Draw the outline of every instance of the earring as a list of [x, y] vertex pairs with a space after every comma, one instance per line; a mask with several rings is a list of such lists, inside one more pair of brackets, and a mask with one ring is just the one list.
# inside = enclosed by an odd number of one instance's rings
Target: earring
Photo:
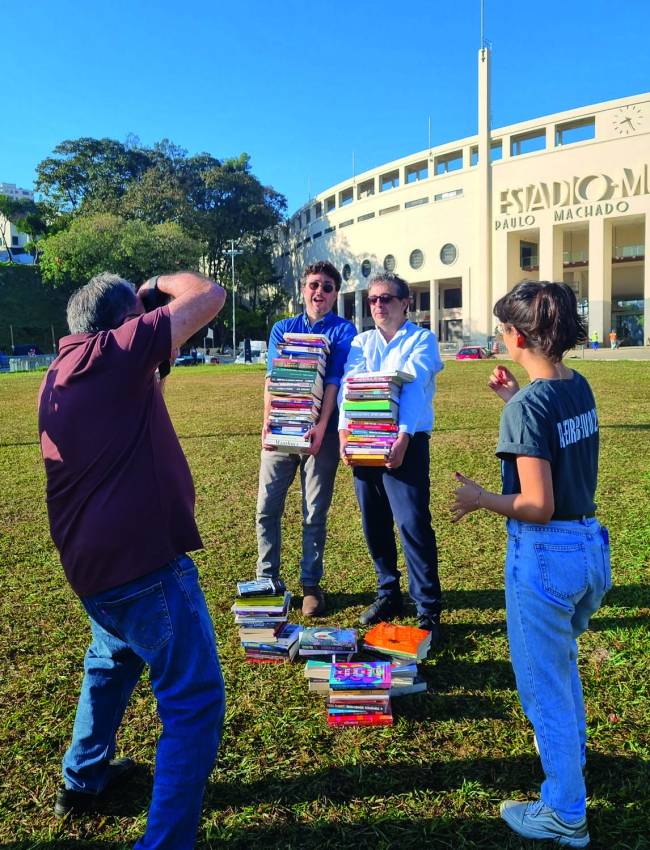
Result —
[[518, 335], [517, 333], [516, 343], [518, 348], [522, 348], [525, 347], [525, 339], [524, 335], [519, 333]]

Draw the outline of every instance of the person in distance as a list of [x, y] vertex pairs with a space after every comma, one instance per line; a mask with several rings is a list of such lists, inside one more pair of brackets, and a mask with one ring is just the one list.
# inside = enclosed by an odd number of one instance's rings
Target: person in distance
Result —
[[[443, 369], [436, 337], [430, 330], [416, 325], [408, 320], [410, 294], [407, 282], [393, 273], [374, 276], [369, 285], [368, 298], [375, 329], [362, 333], [353, 340], [345, 369], [344, 380], [356, 373], [372, 371], [403, 371], [411, 374], [414, 380], [403, 385], [400, 396], [398, 434], [384, 467], [354, 466], [353, 471], [355, 491], [361, 511], [363, 530], [377, 575], [379, 592], [376, 599], [360, 616], [361, 625], [371, 625], [401, 615], [403, 608], [394, 526], [398, 527], [408, 571], [409, 592], [416, 605], [419, 626], [431, 632], [431, 644], [435, 645], [440, 639], [441, 588], [438, 573], [438, 551], [430, 514], [429, 441], [434, 422], [433, 401], [436, 374]], [[339, 420], [340, 451], [343, 462], [350, 465], [345, 451], [349, 434], [343, 411]]]
[[595, 517], [599, 442], [598, 416], [592, 390], [583, 376], [563, 365], [563, 353], [588, 339], [586, 328], [578, 313], [574, 291], [566, 283], [521, 282], [493, 307], [508, 354], [526, 371], [531, 382], [522, 389], [509, 369], [497, 365], [488, 385], [505, 402], [496, 453], [502, 462], [502, 494], [493, 493], [457, 472], [458, 487], [451, 510], [453, 522], [480, 508], [505, 516], [508, 536], [505, 569], [506, 613], [510, 652], [522, 707], [533, 726], [545, 776], [539, 799], [531, 803], [503, 801], [500, 815], [513, 830], [525, 838], [555, 841], [566, 847], [588, 846], [584, 769], [586, 757], [585, 711], [577, 660], [577, 637], [585, 630], [611, 584], [609, 534]]
[[223, 288], [198, 274], [184, 272], [154, 277], [137, 291], [131, 282], [109, 273], [99, 274], [72, 295], [66, 311], [70, 334], [60, 340], [59, 353], [44, 378], [39, 397], [39, 434], [47, 481], [46, 494], [50, 530], [68, 580], [88, 615], [93, 639], [85, 656], [84, 673], [71, 743], [63, 759], [63, 784], [56, 795], [55, 814], [63, 818], [100, 808], [103, 791], [124, 781], [136, 768], [131, 758], [115, 759], [116, 734], [132, 692], [147, 664], [163, 728], [157, 746], [153, 791], [145, 835], [134, 846], [140, 850], [189, 850], [194, 847], [204, 788], [218, 752], [225, 707], [224, 685], [211, 620], [193, 562], [186, 553], [203, 546], [194, 519], [194, 489], [190, 471], [168, 413], [157, 377], [178, 347], [221, 311], [226, 296]]

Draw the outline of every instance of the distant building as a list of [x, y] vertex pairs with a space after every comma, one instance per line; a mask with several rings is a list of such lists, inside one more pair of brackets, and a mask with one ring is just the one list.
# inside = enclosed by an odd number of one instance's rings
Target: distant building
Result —
[[[0, 214], [0, 261], [8, 261], [10, 257], [7, 246], [11, 249], [11, 257], [15, 262], [23, 264], [30, 264], [34, 261], [32, 256], [24, 248], [31, 238], [17, 229], [11, 222], [7, 222]], [[21, 188], [12, 183], [0, 182], [0, 195], [5, 195], [15, 200], [35, 200], [33, 191]]]
[[378, 271], [395, 271], [408, 281], [413, 291], [412, 320], [435, 331], [442, 343], [485, 342], [494, 332], [493, 303], [522, 279], [564, 281], [573, 287], [591, 332], [604, 341], [613, 327], [628, 344], [642, 344], [650, 327], [650, 162], [650, 93], [578, 108], [491, 130], [489, 85], [490, 50], [482, 47], [478, 56], [479, 95], [478, 134], [392, 161], [328, 188], [292, 215], [276, 242], [276, 265], [285, 285], [297, 300], [300, 275], [305, 265], [327, 257], [341, 270], [344, 280], [338, 300], [338, 312], [355, 322], [359, 330], [373, 326], [366, 300], [368, 280]]
[[0, 182], [0, 195], [6, 195], [15, 200], [34, 200], [34, 193], [33, 191], [21, 188], [12, 183]]

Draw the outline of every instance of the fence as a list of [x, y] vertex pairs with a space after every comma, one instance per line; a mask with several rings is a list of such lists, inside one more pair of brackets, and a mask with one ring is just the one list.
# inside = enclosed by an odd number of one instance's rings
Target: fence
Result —
[[[55, 358], [55, 355], [52, 354], [48, 355], [39, 355], [12, 357], [8, 357], [8, 367], [3, 370], [11, 372], [36, 371], [46, 369], [52, 362]], [[0, 370], [2, 370], [2, 363], [0, 364]]]

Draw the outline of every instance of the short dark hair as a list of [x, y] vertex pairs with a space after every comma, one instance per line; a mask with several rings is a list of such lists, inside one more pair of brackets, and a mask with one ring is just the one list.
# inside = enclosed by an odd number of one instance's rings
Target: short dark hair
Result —
[[340, 289], [342, 280], [339, 271], [328, 261], [318, 261], [307, 266], [303, 271], [301, 277], [301, 286], [305, 285], [308, 276], [321, 273], [326, 275], [334, 281], [335, 286], [337, 293]]
[[396, 295], [400, 300], [409, 299], [409, 304], [405, 311], [407, 315], [410, 304], [410, 291], [408, 283], [401, 277], [393, 273], [383, 272], [372, 277], [368, 286], [368, 293], [374, 284], [388, 284], [394, 286]]
[[124, 318], [136, 303], [136, 289], [132, 283], [115, 274], [104, 272], [95, 276], [84, 286], [74, 292], [68, 301], [66, 314], [70, 333], [96, 333], [117, 328], [122, 324]]
[[376, 283], [382, 283], [389, 284], [395, 287], [397, 297], [400, 299], [406, 299], [410, 298], [410, 292], [408, 283], [401, 277], [393, 273], [380, 273], [372, 277], [368, 286], [368, 291]]
[[496, 302], [493, 312], [500, 321], [512, 326], [523, 335], [530, 346], [537, 349], [554, 362], [561, 360], [564, 353], [576, 345], [587, 341], [587, 330], [585, 322], [578, 313], [576, 295], [568, 284], [543, 281], [523, 281]]

